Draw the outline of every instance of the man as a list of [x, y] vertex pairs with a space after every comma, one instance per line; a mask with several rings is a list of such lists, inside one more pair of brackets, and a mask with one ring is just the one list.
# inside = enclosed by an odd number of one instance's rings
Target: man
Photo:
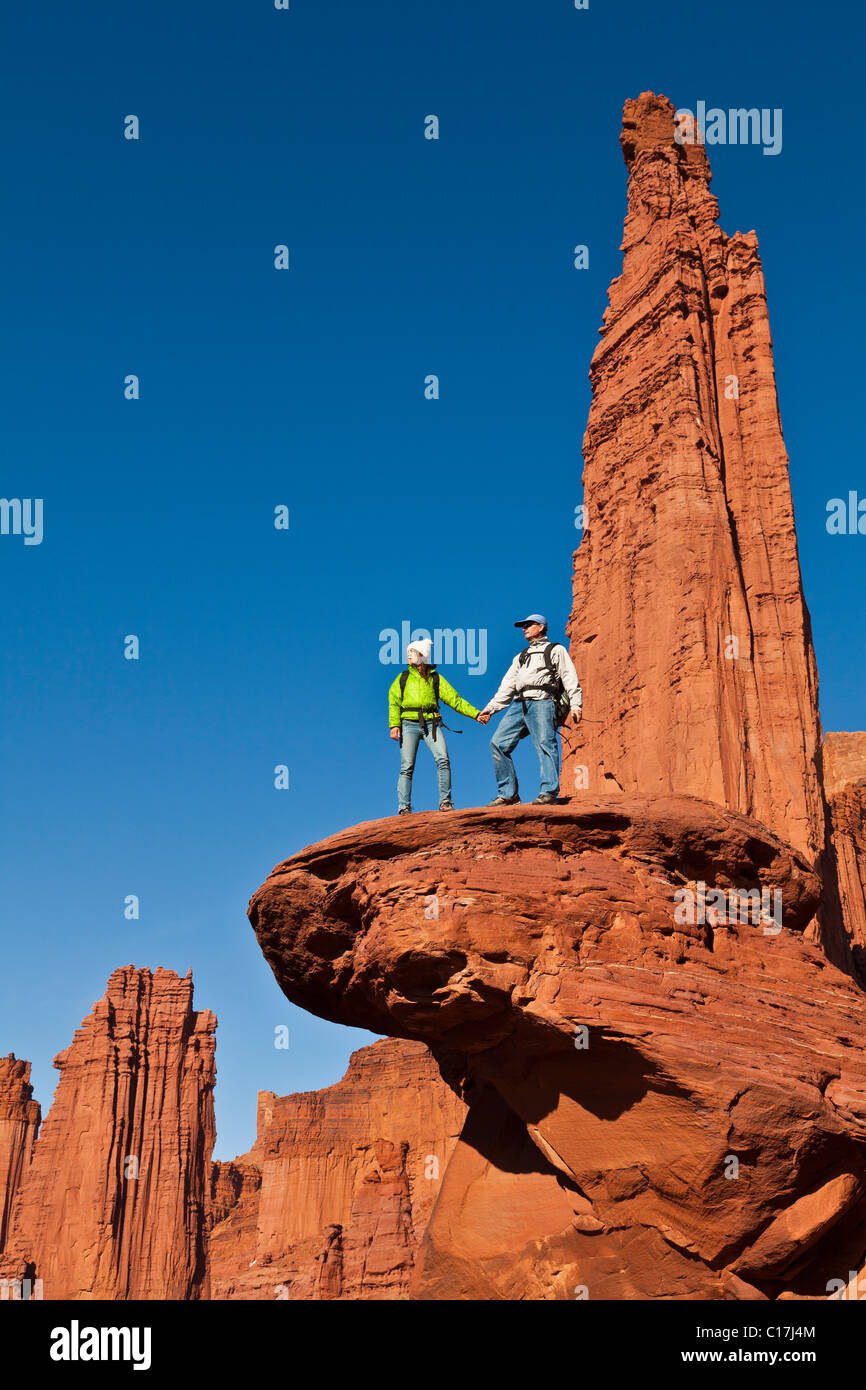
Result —
[[567, 699], [571, 721], [578, 725], [582, 714], [582, 694], [576, 670], [565, 647], [548, 642], [547, 621], [542, 614], [533, 613], [513, 625], [522, 629], [527, 646], [512, 662], [497, 692], [481, 713], [478, 722], [487, 723], [492, 714], [510, 706], [490, 743], [499, 795], [488, 805], [495, 806], [514, 804], [520, 800], [515, 768], [510, 755], [522, 738], [531, 736], [539, 758], [541, 773], [540, 793], [533, 804], [555, 804], [559, 798], [560, 749], [557, 734], [557, 710], [560, 699]]

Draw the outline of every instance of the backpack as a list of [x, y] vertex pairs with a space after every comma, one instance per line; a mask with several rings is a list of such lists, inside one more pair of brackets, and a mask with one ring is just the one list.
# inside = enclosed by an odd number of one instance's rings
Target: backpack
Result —
[[[548, 642], [543, 651], [544, 660], [548, 675], [547, 683], [523, 687], [526, 690], [536, 690], [543, 691], [547, 697], [554, 701], [555, 727], [558, 729], [566, 723], [570, 712], [570, 701], [564, 689], [560, 675], [552, 660], [552, 652], [554, 648], [561, 645]], [[518, 664], [522, 667], [528, 664], [532, 651], [527, 647], [519, 655]]]
[[[439, 672], [434, 668], [430, 674], [435, 700], [436, 701], [435, 712], [439, 713]], [[399, 690], [400, 688], [401, 705], [405, 694], [405, 690], [408, 679], [410, 673], [408, 669], [401, 672]], [[416, 707], [406, 707], [414, 711]]]
[[439, 724], [453, 733], [462, 734], [462, 730], [456, 730], [447, 725], [441, 715], [439, 705], [439, 673], [435, 668], [431, 668], [430, 677], [433, 689], [435, 704], [435, 708], [403, 705], [403, 700], [410, 670], [405, 670], [401, 673], [399, 686], [402, 712], [410, 711], [418, 713], [418, 721], [424, 732], [427, 722], [425, 716], [431, 716], [431, 720], [434, 740], [436, 736], [436, 729]]

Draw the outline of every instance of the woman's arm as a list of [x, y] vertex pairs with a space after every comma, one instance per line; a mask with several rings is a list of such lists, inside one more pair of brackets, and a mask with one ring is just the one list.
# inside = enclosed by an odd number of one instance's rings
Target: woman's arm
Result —
[[440, 675], [439, 682], [439, 697], [441, 702], [470, 719], [477, 719], [479, 712], [475, 707], [461, 697], [449, 683]]
[[398, 674], [389, 690], [388, 700], [389, 712], [389, 729], [400, 728], [402, 717], [402, 699], [400, 691], [400, 678]]

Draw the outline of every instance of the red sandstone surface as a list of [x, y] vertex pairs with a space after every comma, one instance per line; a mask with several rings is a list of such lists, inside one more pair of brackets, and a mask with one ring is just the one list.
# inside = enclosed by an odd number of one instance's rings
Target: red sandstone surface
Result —
[[192, 1011], [193, 978], [128, 966], [112, 973], [105, 994], [77, 1031], [71, 1045], [54, 1060], [61, 1073], [55, 1097], [16, 1195], [0, 1273], [41, 1279], [45, 1299], [197, 1298], [207, 1294], [206, 1245], [207, 1182], [215, 1130], [213, 1112], [215, 1017], [208, 1011]]
[[234, 1161], [217, 1161], [212, 1164], [209, 1190], [208, 1213], [208, 1229], [221, 1223], [237, 1205], [258, 1192], [261, 1186], [261, 1173], [258, 1167], [238, 1159]]
[[[419, 1250], [409, 1290], [413, 1298], [557, 1299], [586, 1287], [592, 1298], [748, 1299], [826, 1296], [827, 1283], [859, 1267], [866, 1244], [866, 1023], [861, 990], [802, 935], [819, 899], [820, 883], [806, 858], [752, 820], [693, 797], [583, 797], [571, 807], [467, 811], [367, 823], [310, 848], [279, 865], [250, 903], [250, 917], [263, 951], [289, 999], [331, 1020], [416, 1038], [428, 1044], [471, 1106]], [[778, 922], [744, 920], [743, 891], [778, 904]], [[697, 904], [702, 885], [723, 895], [702, 918]], [[692, 922], [687, 917], [685, 889], [696, 895]], [[425, 914], [432, 894], [440, 904], [438, 917]]]
[[427, 1048], [416, 1042], [388, 1039], [354, 1052], [344, 1079], [323, 1090], [280, 1097], [266, 1091], [259, 1095], [257, 1139], [252, 1149], [233, 1164], [244, 1176], [245, 1186], [236, 1203], [213, 1229], [209, 1245], [213, 1298], [376, 1298], [405, 1296], [416, 1251], [438, 1194], [441, 1178], [464, 1121], [465, 1106], [444, 1081]]

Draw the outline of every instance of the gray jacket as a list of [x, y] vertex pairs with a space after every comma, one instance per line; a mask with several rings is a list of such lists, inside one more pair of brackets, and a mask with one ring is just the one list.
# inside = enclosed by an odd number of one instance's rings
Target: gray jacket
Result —
[[[498, 690], [482, 712], [492, 714], [506, 708], [516, 696], [532, 700], [548, 698], [542, 690], [528, 690], [527, 687], [547, 683], [550, 679], [543, 653], [549, 641], [549, 637], [543, 636], [533, 640], [529, 645], [530, 658], [521, 665], [520, 660], [521, 653], [516, 656], [509, 667]], [[551, 653], [552, 662], [561, 679], [573, 713], [582, 708], [582, 693], [576, 669], [565, 647], [556, 644]]]

